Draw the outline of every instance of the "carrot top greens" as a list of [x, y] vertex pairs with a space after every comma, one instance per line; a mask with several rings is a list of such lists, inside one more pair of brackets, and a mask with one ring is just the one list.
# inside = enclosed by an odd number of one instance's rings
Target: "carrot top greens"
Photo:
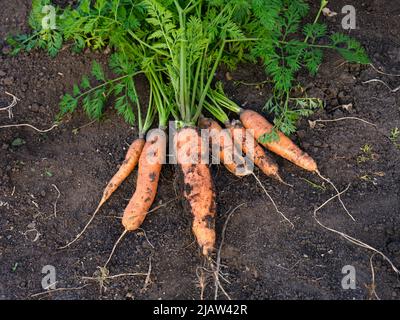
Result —
[[[260, 59], [264, 64], [266, 72], [273, 84], [273, 94], [264, 107], [275, 116], [275, 126], [286, 134], [295, 132], [295, 124], [299, 117], [309, 115], [322, 104], [318, 99], [306, 98], [291, 98], [293, 87], [300, 85], [296, 79], [296, 73], [304, 67], [315, 76], [322, 61], [324, 48], [337, 50], [348, 62], [369, 63], [368, 57], [359, 43], [346, 35], [336, 33], [328, 35], [326, 26], [319, 22], [321, 13], [328, 1], [322, 0], [317, 15], [312, 23], [301, 23], [309, 13], [309, 6], [305, 0], [195, 0], [188, 1], [168, 0], [145, 0], [141, 1], [125, 0], [79, 0], [75, 6], [66, 8], [54, 7], [54, 27], [42, 24], [51, 11], [42, 9], [52, 4], [50, 0], [33, 0], [29, 23], [33, 31], [30, 35], [18, 35], [8, 39], [15, 54], [22, 50], [30, 51], [35, 48], [46, 49], [53, 58], [66, 44], [78, 53], [86, 48], [110, 51], [109, 66], [115, 76], [108, 78], [100, 65], [94, 61], [90, 78], [85, 75], [61, 101], [59, 117], [72, 112], [81, 104], [90, 118], [101, 119], [107, 99], [114, 96], [116, 110], [130, 124], [138, 123], [141, 132], [147, 131], [157, 113], [160, 126], [165, 126], [171, 114], [181, 126], [194, 125], [205, 107], [215, 115], [224, 118], [223, 108], [231, 109], [236, 106], [225, 95], [222, 90], [215, 90], [213, 81], [216, 70], [223, 63], [232, 69], [242, 62], [255, 62]], [[134, 79], [137, 74], [144, 74], [149, 83], [151, 95], [146, 117], [142, 120], [141, 109]]]

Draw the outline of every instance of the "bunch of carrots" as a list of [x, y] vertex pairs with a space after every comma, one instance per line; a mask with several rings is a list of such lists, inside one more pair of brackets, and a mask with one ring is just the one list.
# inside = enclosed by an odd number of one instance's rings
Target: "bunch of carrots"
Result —
[[[177, 148], [176, 152], [178, 164], [183, 174], [185, 187], [184, 196], [189, 203], [193, 217], [193, 224], [192, 229], [203, 254], [207, 256], [213, 252], [216, 240], [215, 227], [216, 206], [214, 189], [209, 166], [202, 162], [202, 143], [198, 128], [207, 129], [210, 133], [210, 141], [219, 143], [220, 160], [230, 172], [238, 176], [251, 174], [250, 160], [267, 176], [282, 181], [278, 172], [278, 166], [263, 147], [305, 169], [312, 172], [318, 172], [317, 164], [308, 154], [304, 152], [286, 136], [278, 131], [280, 140], [258, 144], [257, 139], [272, 132], [274, 126], [260, 114], [252, 110], [237, 108], [240, 120], [228, 121], [224, 122], [229, 131], [224, 130], [217, 121], [210, 118], [200, 117], [198, 127], [187, 125], [180, 127], [174, 138], [174, 142]], [[166, 158], [166, 149], [167, 141], [165, 131], [161, 128], [149, 132], [146, 142], [143, 136], [133, 141], [128, 150], [125, 159], [120, 167], [105, 188], [96, 213], [138, 165], [138, 174], [136, 184], [136, 189], [124, 212], [122, 222], [125, 231], [134, 231], [140, 228], [155, 199], [161, 170]], [[81, 232], [67, 247], [77, 240], [82, 234]], [[94, 219], [94, 214], [89, 222]]]
[[[192, 229], [203, 256], [210, 262], [218, 283], [219, 268], [214, 269], [212, 257], [216, 242], [215, 222], [217, 210], [215, 193], [208, 160], [208, 147], [212, 147], [213, 155], [222, 162], [228, 171], [239, 177], [253, 174], [279, 213], [291, 223], [278, 209], [274, 201], [253, 172], [255, 165], [267, 176], [285, 184], [279, 173], [279, 168], [268, 152], [274, 153], [303, 169], [315, 173], [334, 188], [337, 194], [314, 211], [314, 217], [321, 226], [355, 244], [378, 253], [389, 262], [395, 271], [400, 273], [383, 253], [356, 239], [325, 226], [316, 219], [316, 212], [336, 196], [350, 217], [354, 219], [343, 204], [338, 190], [330, 180], [322, 176], [315, 161], [259, 113], [249, 109], [243, 109], [226, 96], [221, 85], [214, 81], [216, 71], [221, 63], [233, 67], [243, 61], [249, 62], [261, 57], [274, 84], [273, 104], [280, 102], [279, 110], [290, 113], [289, 106], [290, 95], [295, 73], [304, 65], [315, 75], [322, 60], [322, 48], [336, 49], [348, 62], [368, 63], [368, 58], [360, 44], [346, 35], [334, 34], [329, 37], [332, 45], [320, 45], [315, 42], [327, 35], [327, 28], [317, 21], [329, 1], [322, 0], [314, 23], [304, 25], [305, 40], [292, 39], [299, 30], [301, 19], [307, 15], [309, 5], [303, 0], [124, 0], [78, 0], [76, 6], [56, 9], [55, 27], [44, 29], [42, 21], [46, 20], [44, 6], [51, 4], [51, 0], [32, 0], [32, 13], [29, 20], [34, 32], [30, 35], [21, 35], [7, 40], [15, 47], [12, 53], [37, 48], [47, 49], [52, 57], [62, 49], [63, 42], [70, 42], [77, 51], [88, 47], [95, 50], [108, 49], [113, 52], [109, 65], [117, 78], [107, 79], [99, 64], [95, 64], [91, 72], [98, 83], [93, 87], [88, 77], [84, 77], [80, 85], [75, 85], [72, 94], [66, 94], [61, 101], [59, 118], [74, 111], [81, 101], [86, 112], [91, 118], [101, 118], [108, 96], [116, 97], [115, 107], [128, 123], [133, 124], [136, 117], [139, 131], [138, 138], [132, 142], [121, 166], [106, 186], [97, 208], [80, 233], [62, 248], [67, 248], [80, 239], [102, 207], [128, 176], [138, 167], [138, 173], [135, 190], [123, 214], [122, 223], [124, 230], [115, 245], [104, 267], [108, 264], [120, 240], [129, 232], [137, 230], [143, 223], [156, 197], [160, 174], [167, 157], [167, 124], [171, 117], [174, 121], [176, 130], [173, 137], [176, 160], [184, 181], [184, 195], [193, 217]], [[150, 91], [149, 101], [144, 114], [135, 87], [135, 77], [139, 73], [146, 77]], [[282, 121], [276, 118], [274, 122], [286, 133], [294, 131], [280, 125]], [[204, 147], [200, 130], [205, 131], [209, 140]], [[158, 118], [158, 128], [152, 130], [156, 118]]]
[[[282, 182], [277, 165], [265, 149], [270, 151], [292, 162], [303, 169], [319, 174], [316, 162], [262, 116], [254, 111], [241, 108], [226, 96], [222, 88], [214, 80], [216, 71], [221, 63], [232, 61], [239, 62], [245, 60], [245, 50], [251, 51], [244, 43], [262, 42], [261, 35], [256, 29], [268, 25], [268, 9], [274, 9], [276, 22], [281, 12], [281, 6], [286, 7], [297, 14], [306, 8], [306, 4], [299, 0], [274, 4], [269, 1], [210, 1], [194, 0], [188, 1], [170, 0], [166, 1], [148, 0], [141, 1], [121, 0], [80, 0], [74, 9], [70, 7], [63, 10], [62, 19], [57, 20], [58, 28], [38, 31], [31, 36], [20, 39], [27, 49], [49, 45], [49, 49], [59, 50], [63, 41], [73, 41], [78, 48], [91, 47], [98, 50], [107, 46], [114, 51], [110, 64], [118, 77], [107, 81], [98, 64], [93, 73], [97, 81], [104, 82], [93, 88], [87, 78], [79, 86], [74, 86], [73, 95], [66, 95], [61, 104], [61, 116], [76, 109], [78, 102], [82, 100], [85, 111], [94, 117], [102, 116], [105, 98], [110, 95], [118, 96], [115, 108], [128, 120], [134, 119], [131, 103], [137, 106], [136, 114], [139, 136], [130, 146], [123, 163], [107, 185], [96, 210], [81, 232], [63, 248], [71, 246], [82, 236], [101, 208], [127, 177], [138, 167], [138, 174], [135, 191], [124, 212], [122, 222], [124, 231], [120, 239], [127, 233], [140, 228], [155, 199], [162, 165], [166, 162], [167, 128], [168, 121], [173, 117], [177, 130], [173, 138], [177, 162], [184, 179], [184, 196], [189, 204], [193, 219], [192, 229], [204, 257], [210, 257], [216, 244], [215, 221], [217, 209], [212, 178], [208, 163], [203, 161], [205, 151], [199, 129], [207, 131], [211, 146], [216, 152], [217, 156], [229, 171], [239, 177], [251, 174], [255, 164], [267, 176]], [[150, 95], [147, 107], [141, 108], [134, 84], [136, 74], [144, 74], [148, 82]], [[39, 29], [41, 16], [40, 4], [49, 4], [49, 0], [35, 0], [32, 20]], [[238, 117], [231, 122], [227, 114], [234, 114]], [[151, 130], [157, 117], [159, 128]], [[258, 34], [257, 38], [245, 35]]]

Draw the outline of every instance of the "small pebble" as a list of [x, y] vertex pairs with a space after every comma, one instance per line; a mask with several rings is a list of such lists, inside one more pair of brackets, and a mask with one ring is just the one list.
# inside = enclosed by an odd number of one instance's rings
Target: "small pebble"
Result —
[[6, 77], [8, 78], [4, 78], [2, 81], [3, 84], [7, 86], [9, 86], [13, 84], [14, 80], [14, 78], [12, 77]]
[[35, 104], [32, 104], [31, 109], [33, 112], [38, 112], [40, 107], [37, 103], [33, 103]]
[[4, 77], [6, 74], [4, 71], [0, 70], [0, 77]]
[[36, 227], [36, 223], [34, 222], [32, 222], [28, 224], [27, 227], [29, 229], [35, 229]]
[[132, 300], [134, 299], [134, 297], [133, 293], [128, 292], [126, 295], [126, 298]]

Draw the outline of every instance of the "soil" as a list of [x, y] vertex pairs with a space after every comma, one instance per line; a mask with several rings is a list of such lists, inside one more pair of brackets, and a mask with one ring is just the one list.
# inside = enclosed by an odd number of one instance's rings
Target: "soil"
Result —
[[[28, 128], [0, 129], [0, 299], [199, 299], [200, 295], [197, 274], [203, 262], [191, 231], [191, 216], [184, 208], [174, 166], [164, 166], [157, 197], [154, 206], [165, 205], [148, 216], [141, 231], [130, 234], [122, 241], [109, 265], [110, 274], [133, 273], [147, 273], [151, 262], [151, 276], [128, 276], [111, 279], [101, 291], [98, 282], [81, 279], [93, 275], [104, 263], [122, 229], [119, 218], [135, 186], [136, 173], [126, 181], [104, 207], [83, 238], [68, 250], [56, 249], [73, 238], [84, 225], [95, 207], [105, 185], [123, 159], [128, 145], [137, 135], [137, 130], [128, 126], [109, 108], [102, 123], [91, 123], [80, 110], [47, 134], [40, 134]], [[221, 254], [222, 270], [229, 281], [223, 286], [232, 299], [365, 299], [376, 298], [372, 292], [371, 251], [355, 246], [338, 235], [322, 228], [313, 217], [313, 210], [335, 193], [314, 174], [308, 173], [277, 157], [282, 176], [294, 189], [272, 181], [256, 172], [280, 208], [295, 225], [294, 229], [281, 218], [252, 176], [237, 180], [221, 166], [211, 166], [217, 194], [218, 216], [216, 222], [219, 247], [223, 226], [230, 210], [241, 204], [229, 221]], [[383, 80], [393, 88], [399, 85], [400, 77], [386, 76], [375, 71], [372, 67], [346, 64], [335, 52], [326, 54], [318, 76], [298, 75], [309, 95], [323, 98], [327, 105], [308, 119], [335, 119], [348, 116], [361, 118], [376, 124], [376, 128], [360, 121], [348, 119], [336, 122], [318, 123], [313, 129], [305, 118], [298, 123], [299, 131], [291, 137], [318, 162], [321, 172], [332, 179], [340, 190], [351, 184], [343, 199], [356, 221], [350, 219], [336, 200], [320, 211], [318, 217], [325, 226], [342, 231], [367, 243], [390, 257], [396, 266], [400, 268], [400, 148], [390, 138], [392, 129], [400, 127], [400, 92], [393, 93], [380, 83], [362, 83], [375, 78]], [[84, 74], [88, 72], [93, 58], [105, 63], [107, 59], [103, 55], [87, 52], [76, 56], [65, 49], [53, 60], [40, 50], [10, 58], [4, 39], [7, 35], [29, 30], [26, 22], [30, 7], [30, 0], [0, 1], [0, 107], [11, 102], [5, 91], [15, 94], [20, 100], [14, 108], [14, 118], [10, 120], [7, 112], [0, 112], [0, 125], [27, 123], [43, 129], [51, 127], [58, 110], [59, 99]], [[350, 31], [366, 48], [375, 67], [389, 73], [400, 74], [400, 3], [395, 1], [367, 0], [354, 2], [357, 11], [357, 29]], [[234, 81], [256, 82], [266, 80], [262, 66], [246, 65], [231, 73], [233, 80], [225, 80], [225, 69], [219, 72], [231, 97], [245, 107], [261, 110], [271, 91], [268, 86], [247, 86]], [[400, 299], [400, 282], [388, 263], [377, 254], [373, 259], [376, 293], [381, 299]], [[56, 267], [56, 288], [77, 288], [43, 294], [42, 281], [48, 265]], [[331, 3], [328, 8], [339, 13], [335, 18], [323, 18], [331, 31], [341, 31], [341, 8], [349, 2], [340, 0]], [[342, 289], [342, 268], [348, 265], [354, 266], [356, 289]], [[213, 284], [209, 280], [204, 298], [213, 299]], [[140, 93], [146, 94], [146, 85], [140, 85]], [[372, 151], [366, 152], [365, 145], [369, 145]], [[352, 103], [352, 108], [340, 107]]]

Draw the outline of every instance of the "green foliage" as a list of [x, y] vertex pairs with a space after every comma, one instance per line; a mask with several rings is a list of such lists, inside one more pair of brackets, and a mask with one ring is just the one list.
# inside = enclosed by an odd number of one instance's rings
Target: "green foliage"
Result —
[[[43, 10], [43, 8], [51, 4], [51, 0], [32, 0], [32, 10], [29, 19], [29, 25], [34, 31], [34, 33], [30, 35], [24, 34], [18, 35], [14, 37], [7, 37], [7, 43], [13, 47], [11, 54], [14, 55], [23, 50], [30, 51], [36, 48], [45, 49], [51, 57], [55, 57], [61, 49], [63, 44], [63, 37], [62, 33], [58, 28], [54, 29], [49, 28], [43, 29], [42, 19], [49, 13]], [[57, 17], [59, 17], [59, 10], [56, 11], [56, 27], [60, 20]]]
[[343, 56], [343, 58], [349, 62], [359, 63], [363, 64], [367, 64], [370, 62], [365, 50], [361, 45], [361, 44], [354, 39], [346, 35], [338, 33], [334, 33], [330, 38], [332, 42], [332, 46]]
[[390, 137], [389, 137], [391, 141], [396, 147], [398, 149], [400, 149], [399, 136], [400, 138], [400, 131], [398, 127], [396, 127], [392, 129], [390, 133]]
[[[304, 97], [302, 98], [289, 98], [285, 103], [284, 107], [276, 103], [276, 99], [272, 96], [267, 102], [264, 107], [265, 111], [275, 114], [274, 124], [281, 131], [287, 134], [289, 134], [296, 131], [295, 123], [302, 117], [307, 117], [311, 115], [318, 109], [323, 108], [324, 104], [321, 99]], [[264, 139], [275, 138], [266, 136], [262, 138]]]
[[[296, 123], [300, 117], [308, 116], [322, 104], [318, 99], [291, 97], [292, 90], [297, 84], [297, 73], [304, 68], [315, 76], [323, 60], [324, 49], [334, 49], [349, 62], [368, 63], [368, 57], [360, 44], [349, 36], [337, 33], [327, 36], [327, 26], [317, 21], [328, 1], [322, 0], [319, 12], [313, 23], [303, 24], [303, 20], [309, 13], [309, 4], [304, 0], [162, 0], [79, 0], [74, 7], [69, 6], [63, 9], [56, 7], [56, 28], [43, 30], [43, 6], [52, 4], [50, 0], [33, 0], [29, 22], [33, 31], [31, 35], [20, 35], [8, 39], [16, 54], [22, 50], [45, 49], [53, 58], [66, 43], [74, 51], [79, 52], [86, 48], [93, 50], [111, 52], [108, 65], [115, 77], [108, 78], [101, 65], [94, 61], [90, 77], [84, 76], [79, 84], [74, 85], [72, 91], [64, 96], [60, 104], [60, 117], [77, 109], [80, 104], [91, 119], [101, 119], [107, 100], [112, 96], [115, 100], [114, 105], [117, 111], [128, 123], [133, 124], [137, 118], [140, 127], [147, 127], [152, 120], [156, 109], [161, 123], [165, 122], [171, 113], [178, 120], [188, 123], [194, 122], [201, 112], [204, 102], [209, 106], [213, 104], [208, 93], [217, 67], [222, 62], [233, 70], [241, 61], [254, 62], [262, 59], [267, 74], [273, 83], [273, 97], [266, 103], [265, 110], [273, 114], [275, 126], [287, 134], [294, 132]], [[139, 101], [133, 76], [142, 72], [149, 81], [151, 94], [145, 124], [142, 123]], [[237, 108], [219, 96], [216, 100], [225, 102], [224, 108]], [[223, 119], [223, 110], [218, 110], [218, 115]], [[264, 139], [274, 139], [272, 134]]]
[[[101, 65], [94, 60], [91, 73], [93, 80], [92, 82], [87, 76], [83, 76], [80, 84], [74, 84], [72, 94], [65, 94], [61, 100], [60, 105], [60, 111], [58, 115], [59, 120], [65, 115], [74, 112], [81, 100], [83, 109], [90, 119], [95, 119], [99, 120], [102, 116], [107, 99], [111, 95], [116, 96], [115, 107], [119, 115], [123, 116], [126, 122], [133, 125], [135, 121], [135, 115], [133, 111], [133, 105], [138, 103], [137, 94], [131, 74], [112, 80], [107, 80]], [[96, 86], [91, 84], [95, 82], [99, 83]]]
[[[254, 58], [261, 58], [264, 63], [267, 74], [271, 76], [274, 83], [274, 97], [266, 104], [266, 109], [276, 115], [275, 124], [282, 131], [287, 134], [293, 133], [296, 129], [295, 124], [300, 116], [307, 116], [312, 112], [312, 108], [304, 108], [298, 103], [294, 104], [289, 102], [291, 90], [296, 84], [296, 74], [304, 66], [312, 75], [316, 75], [323, 59], [323, 49], [333, 49], [339, 52], [346, 61], [365, 64], [370, 62], [365, 51], [357, 41], [345, 35], [336, 33], [327, 38], [327, 26], [317, 22], [322, 10], [326, 5], [327, 1], [322, 1], [319, 13], [314, 23], [309, 23], [301, 27], [301, 21], [308, 13], [309, 8], [305, 0], [254, 0], [252, 5], [256, 19], [251, 22], [254, 36], [261, 38], [254, 46], [251, 51]], [[330, 43], [322, 45], [317, 44], [323, 39]], [[302, 30], [303, 38], [301, 39], [297, 36]]]

